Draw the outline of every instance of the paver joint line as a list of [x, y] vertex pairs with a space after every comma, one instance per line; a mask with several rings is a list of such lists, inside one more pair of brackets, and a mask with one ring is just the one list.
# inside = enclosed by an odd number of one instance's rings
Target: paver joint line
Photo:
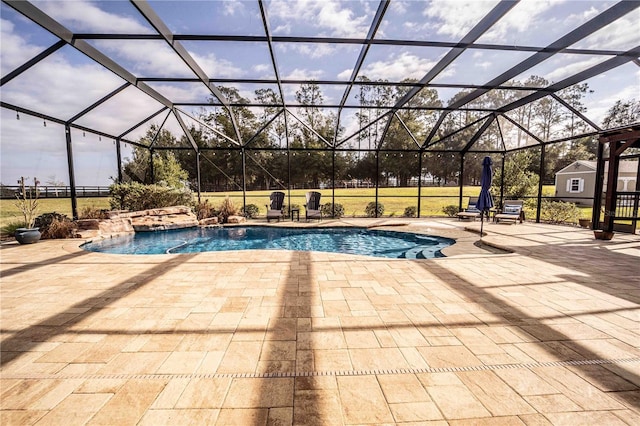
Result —
[[90, 379], [166, 379], [235, 378], [293, 378], [315, 376], [331, 376], [335, 377], [348, 376], [397, 375], [431, 373], [480, 371], [506, 369], [528, 369], [544, 367], [554, 367], [584, 365], [599, 365], [629, 363], [640, 363], [640, 357], [633, 358], [576, 360], [553, 361], [517, 364], [505, 364], [464, 366], [454, 367], [394, 369], [390, 370], [352, 370], [330, 371], [303, 371], [260, 373], [237, 372], [239, 373], [179, 374], [90, 374], [78, 375], [56, 374], [38, 374], [18, 373], [0, 374], [0, 378], [5, 379], [33, 380]]

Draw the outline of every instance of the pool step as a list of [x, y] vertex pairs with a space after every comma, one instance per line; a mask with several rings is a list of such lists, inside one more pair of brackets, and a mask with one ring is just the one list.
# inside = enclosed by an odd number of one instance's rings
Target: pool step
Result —
[[424, 251], [424, 247], [416, 247], [411, 249], [404, 252], [401, 258], [412, 259], [425, 259], [427, 258], [423, 252]]

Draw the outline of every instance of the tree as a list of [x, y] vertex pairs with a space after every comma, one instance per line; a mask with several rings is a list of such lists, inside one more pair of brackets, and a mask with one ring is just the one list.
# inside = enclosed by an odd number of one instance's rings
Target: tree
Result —
[[156, 151], [154, 154], [154, 181], [160, 184], [164, 183], [168, 186], [178, 188], [184, 187], [189, 177], [187, 171], [182, 168], [174, 153], [170, 151], [164, 151], [160, 153]]
[[[559, 97], [566, 101], [572, 108], [581, 113], [587, 112], [587, 109], [582, 100], [589, 93], [593, 93], [593, 90], [589, 89], [588, 83], [580, 83], [571, 86], [558, 92]], [[565, 136], [575, 136], [573, 135], [584, 133], [588, 130], [587, 123], [582, 120], [574, 113], [571, 110], [567, 109], [565, 115], [564, 113], [565, 123], [564, 130]]]
[[[137, 146], [133, 148], [132, 158], [126, 158], [123, 169], [129, 180], [146, 184], [163, 182], [168, 186], [179, 188], [184, 187], [190, 175], [182, 167], [180, 162], [174, 153], [168, 149], [158, 150], [149, 149], [144, 147]], [[151, 146], [174, 147], [178, 145], [176, 138], [167, 130], [163, 129], [159, 131], [156, 125], [151, 125], [144, 136], [139, 139], [139, 143], [146, 146]], [[153, 151], [153, 178], [151, 175], [151, 166], [150, 159]]]
[[47, 186], [51, 186], [54, 187], [54, 192], [56, 197], [58, 197], [58, 188], [65, 187], [65, 182], [63, 181], [57, 180], [55, 175], [50, 175], [45, 183]]
[[[296, 94], [296, 99], [302, 106], [298, 108], [298, 118], [302, 123], [298, 121], [290, 122], [291, 148], [303, 148], [306, 152], [294, 151], [291, 166], [291, 178], [294, 183], [318, 187], [321, 182], [332, 180], [332, 166], [334, 153], [323, 151], [333, 149], [332, 143], [336, 138], [337, 115], [333, 114], [325, 114], [321, 109], [324, 99], [320, 87], [314, 82], [302, 84]], [[336, 175], [340, 174], [337, 170]]]
[[[534, 153], [529, 150], [522, 150], [510, 155], [505, 161], [504, 172], [504, 197], [508, 199], [518, 199], [535, 194], [537, 190], [539, 179], [538, 175], [531, 171], [531, 168], [535, 166], [534, 161], [535, 157]], [[502, 171], [499, 167], [495, 173], [491, 190], [493, 194], [500, 194], [500, 186], [502, 179]]]
[[640, 122], [640, 101], [636, 101], [635, 99], [624, 101], [618, 100], [608, 111], [602, 123], [603, 128], [607, 129], [619, 127]]

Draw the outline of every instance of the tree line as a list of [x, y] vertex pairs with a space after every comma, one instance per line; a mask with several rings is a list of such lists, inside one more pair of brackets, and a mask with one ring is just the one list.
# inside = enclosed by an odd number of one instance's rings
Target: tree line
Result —
[[[281, 104], [280, 95], [270, 88], [257, 89], [253, 94], [253, 102], [264, 107], [234, 106], [231, 112], [244, 147], [233, 142], [237, 137], [229, 111], [220, 107], [198, 114], [201, 124], [191, 126], [190, 134], [201, 151], [199, 165], [203, 190], [267, 189], [294, 187], [318, 187], [335, 184], [341, 186], [353, 182], [398, 186], [415, 184], [419, 176], [439, 185], [458, 184], [462, 168], [464, 184], [475, 184], [479, 181], [482, 157], [492, 154], [495, 164], [500, 163], [500, 152], [506, 149], [518, 149], [557, 139], [567, 140], [546, 145], [544, 180], [552, 180], [555, 172], [578, 159], [595, 159], [597, 138], [593, 136], [570, 138], [592, 131], [592, 127], [551, 95], [507, 112], [508, 119], [480, 120], [491, 110], [511, 103], [539, 88], [548, 86], [552, 83], [534, 75], [523, 83], [514, 81], [503, 86], [522, 89], [493, 89], [467, 104], [465, 108], [446, 114], [436, 132], [428, 138], [443, 112], [420, 107], [441, 108], [467, 96], [472, 90], [461, 90], [445, 105], [434, 88], [423, 88], [400, 110], [388, 115], [391, 106], [409, 91], [415, 80], [407, 79], [400, 85], [387, 85], [361, 77], [354, 93], [360, 107], [355, 114], [358, 128], [351, 136], [335, 112], [323, 110], [325, 100], [319, 84], [312, 82], [301, 85], [294, 95], [299, 107], [293, 107], [290, 115], [273, 105]], [[198, 159], [191, 146], [185, 135], [180, 138], [152, 124], [138, 143], [154, 149], [135, 147], [131, 158], [125, 159], [124, 172], [127, 179], [146, 183], [163, 181], [171, 185], [196, 181]], [[609, 110], [602, 124], [604, 129], [640, 121], [640, 102], [619, 100]], [[588, 112], [583, 100], [591, 91], [586, 83], [580, 83], [558, 92], [556, 96], [581, 114]], [[527, 155], [513, 156], [521, 161], [519, 168], [538, 173], [540, 148], [532, 148]], [[218, 87], [232, 104], [251, 104], [236, 88]], [[484, 127], [484, 132], [473, 142], [474, 135]], [[428, 144], [424, 153], [420, 154], [420, 146]], [[149, 156], [153, 155], [153, 177]], [[459, 151], [468, 151], [462, 160]]]

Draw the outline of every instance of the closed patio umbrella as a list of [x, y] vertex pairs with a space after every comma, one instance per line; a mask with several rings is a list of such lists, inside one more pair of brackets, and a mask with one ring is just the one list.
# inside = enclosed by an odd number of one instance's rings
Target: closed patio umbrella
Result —
[[490, 188], [492, 184], [492, 159], [487, 155], [483, 160], [483, 165], [481, 177], [481, 189], [476, 207], [481, 213], [481, 225], [480, 236], [482, 239], [484, 217], [486, 212], [487, 215], [489, 210], [494, 207], [492, 196], [490, 192]]

